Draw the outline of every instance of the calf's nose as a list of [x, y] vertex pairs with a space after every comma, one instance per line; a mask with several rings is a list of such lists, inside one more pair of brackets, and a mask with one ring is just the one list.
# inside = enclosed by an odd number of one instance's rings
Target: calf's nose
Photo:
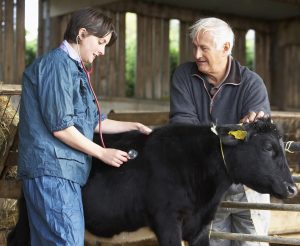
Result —
[[288, 198], [291, 198], [297, 195], [298, 192], [297, 187], [296, 185], [292, 184], [287, 184]]

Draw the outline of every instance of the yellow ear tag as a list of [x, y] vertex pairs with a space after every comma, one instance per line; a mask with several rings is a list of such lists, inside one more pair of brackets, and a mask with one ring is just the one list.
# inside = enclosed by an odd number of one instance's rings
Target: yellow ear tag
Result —
[[227, 134], [234, 136], [235, 138], [236, 139], [241, 140], [245, 140], [245, 139], [247, 135], [247, 131], [239, 130], [235, 130], [237, 131], [229, 131], [229, 133]]

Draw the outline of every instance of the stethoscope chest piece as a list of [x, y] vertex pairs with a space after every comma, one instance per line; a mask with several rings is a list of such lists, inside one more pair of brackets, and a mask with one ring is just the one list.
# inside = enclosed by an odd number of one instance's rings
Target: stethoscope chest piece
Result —
[[135, 159], [138, 155], [138, 151], [134, 150], [135, 149], [130, 149], [128, 152], [128, 156], [130, 160]]

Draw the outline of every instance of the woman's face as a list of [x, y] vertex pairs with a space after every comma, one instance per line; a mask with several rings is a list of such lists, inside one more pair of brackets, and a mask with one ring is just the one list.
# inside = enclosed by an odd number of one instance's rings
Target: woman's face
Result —
[[109, 42], [111, 38], [112, 34], [110, 33], [105, 36], [101, 38], [98, 37], [93, 35], [86, 35], [82, 37], [79, 45], [80, 49], [80, 54], [82, 61], [88, 63], [92, 63], [97, 56], [106, 54], [105, 53], [105, 47]]

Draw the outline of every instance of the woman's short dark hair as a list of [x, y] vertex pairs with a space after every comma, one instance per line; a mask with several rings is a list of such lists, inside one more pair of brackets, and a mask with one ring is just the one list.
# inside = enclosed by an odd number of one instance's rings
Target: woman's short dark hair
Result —
[[85, 28], [87, 30], [88, 34], [96, 36], [100, 38], [104, 37], [111, 32], [112, 35], [110, 41], [107, 45], [108, 46], [112, 45], [115, 41], [117, 37], [114, 26], [112, 22], [112, 19], [96, 9], [90, 8], [84, 8], [73, 13], [65, 31], [64, 35], [64, 39], [71, 43], [76, 43], [76, 39], [79, 31], [81, 28]]

